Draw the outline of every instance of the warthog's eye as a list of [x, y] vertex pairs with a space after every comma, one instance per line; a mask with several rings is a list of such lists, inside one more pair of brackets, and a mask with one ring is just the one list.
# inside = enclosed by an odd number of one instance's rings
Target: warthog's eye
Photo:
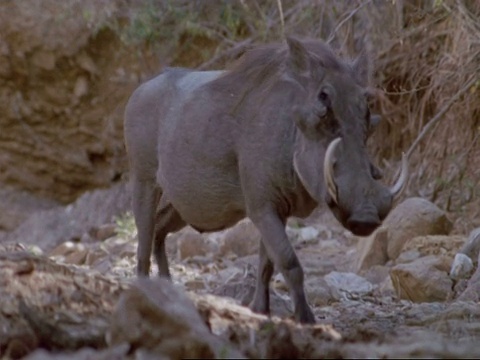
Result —
[[319, 95], [318, 93], [318, 98], [326, 107], [330, 107], [330, 98], [328, 94], [324, 91], [320, 91]]

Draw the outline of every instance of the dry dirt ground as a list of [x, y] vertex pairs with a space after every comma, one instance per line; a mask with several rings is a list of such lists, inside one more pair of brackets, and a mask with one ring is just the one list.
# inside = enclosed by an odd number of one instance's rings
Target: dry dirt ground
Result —
[[[271, 284], [272, 319], [254, 314], [244, 307], [253, 294], [256, 272], [256, 250], [258, 236], [249, 222], [243, 222], [228, 231], [201, 235], [189, 228], [168, 236], [167, 247], [174, 287], [157, 280], [153, 266], [151, 283], [135, 283], [136, 250], [135, 231], [131, 216], [116, 217], [116, 222], [93, 227], [82, 236], [75, 235], [70, 242], [58, 242], [58, 246], [43, 251], [31, 241], [25, 245], [4, 245], [0, 252], [0, 317], [3, 325], [0, 336], [0, 351], [4, 358], [17, 358], [30, 353], [28, 359], [70, 358], [82, 359], [136, 358], [140, 356], [189, 357], [263, 357], [284, 358], [291, 357], [382, 357], [432, 357], [449, 358], [480, 357], [480, 311], [477, 301], [449, 301], [416, 303], [398, 298], [385, 270], [373, 271], [361, 277], [354, 275], [359, 239], [344, 231], [329, 213], [321, 210], [305, 221], [290, 219], [288, 233], [305, 269], [306, 290], [318, 322], [316, 326], [301, 326], [291, 319], [291, 305], [284, 279], [276, 273]], [[118, 192], [110, 191], [111, 197], [99, 192], [91, 196], [112, 204], [118, 197]], [[89, 203], [82, 198], [80, 205]], [[51, 210], [44, 212], [47, 219]]]

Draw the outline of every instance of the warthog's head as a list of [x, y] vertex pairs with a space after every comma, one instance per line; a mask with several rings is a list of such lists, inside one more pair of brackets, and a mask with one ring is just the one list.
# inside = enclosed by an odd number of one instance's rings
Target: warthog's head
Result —
[[352, 65], [341, 62], [323, 43], [316, 41], [301, 42], [290, 38], [287, 40], [289, 51], [288, 67], [291, 75], [301, 86], [293, 111], [297, 129], [294, 156], [294, 168], [303, 185], [310, 195], [319, 202], [325, 199], [336, 218], [355, 235], [366, 236], [373, 232], [390, 211], [394, 199], [401, 191], [406, 183], [407, 173], [406, 158], [403, 159], [402, 172], [396, 184], [390, 188], [380, 184], [381, 173], [371, 162], [366, 150], [366, 141], [377, 119], [369, 113], [367, 84], [369, 76], [368, 57], [363, 52]]

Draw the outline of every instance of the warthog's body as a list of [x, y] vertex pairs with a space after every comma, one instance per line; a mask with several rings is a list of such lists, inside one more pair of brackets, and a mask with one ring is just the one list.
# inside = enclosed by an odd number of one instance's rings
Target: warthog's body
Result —
[[[302, 42], [290, 38], [287, 46], [273, 46], [252, 50], [233, 70], [200, 72], [171, 68], [139, 87], [132, 96], [126, 108], [125, 134], [130, 163], [133, 188], [133, 208], [139, 236], [138, 259], [138, 275], [149, 275], [152, 244], [161, 275], [170, 276], [163, 242], [168, 232], [176, 231], [188, 224], [200, 231], [215, 231], [229, 227], [248, 215], [262, 234], [258, 284], [251, 307], [258, 312], [269, 313], [268, 284], [275, 264], [282, 272], [290, 288], [297, 320], [313, 323], [314, 317], [305, 299], [301, 266], [285, 233], [285, 220], [292, 215], [305, 217], [325, 198], [343, 225], [360, 235], [371, 233], [391, 209], [392, 196], [390, 191], [374, 180], [375, 174], [365, 151], [365, 143], [370, 121], [365, 93], [366, 63], [361, 59], [353, 66], [340, 62], [323, 43], [316, 41]], [[342, 138], [342, 146], [330, 151], [336, 159], [334, 167], [325, 163], [331, 172], [328, 192], [324, 180], [324, 160], [327, 147], [337, 136]]]

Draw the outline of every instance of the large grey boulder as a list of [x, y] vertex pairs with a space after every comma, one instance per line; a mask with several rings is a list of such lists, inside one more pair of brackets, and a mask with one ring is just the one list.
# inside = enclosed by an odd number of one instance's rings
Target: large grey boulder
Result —
[[384, 222], [384, 226], [388, 228], [388, 238], [387, 255], [390, 260], [396, 259], [400, 254], [405, 243], [410, 239], [417, 236], [426, 235], [447, 235], [451, 231], [453, 226], [451, 221], [447, 218], [446, 213], [428, 200], [421, 198], [409, 198], [394, 208]]

